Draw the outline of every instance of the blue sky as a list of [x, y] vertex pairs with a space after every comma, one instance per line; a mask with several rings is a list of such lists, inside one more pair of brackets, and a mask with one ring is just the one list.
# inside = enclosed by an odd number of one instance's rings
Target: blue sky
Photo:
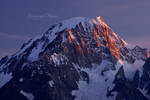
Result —
[[51, 25], [60, 21], [73, 17], [88, 17], [90, 18], [98, 16], [102, 16], [102, 17], [106, 22], [115, 32], [129, 43], [132, 44], [137, 44], [143, 47], [150, 47], [150, 39], [149, 41], [150, 33], [150, 11], [149, 13], [150, 7], [150, 0], [0, 0], [0, 57], [7, 55], [9, 55], [14, 53], [20, 48], [22, 44], [31, 38], [41, 34], [45, 32]]

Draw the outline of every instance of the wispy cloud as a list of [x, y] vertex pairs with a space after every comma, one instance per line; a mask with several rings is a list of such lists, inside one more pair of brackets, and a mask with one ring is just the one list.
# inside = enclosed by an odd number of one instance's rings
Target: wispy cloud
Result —
[[27, 36], [21, 35], [12, 34], [14, 35], [11, 34], [0, 32], [0, 37], [2, 38], [3, 37], [11, 39], [24, 40], [28, 40], [31, 39]]
[[53, 15], [49, 13], [47, 13], [39, 15], [34, 14], [30, 13], [29, 13], [27, 17], [30, 19], [35, 20], [40, 20], [46, 18], [52, 19], [57, 18], [59, 17], [54, 15]]

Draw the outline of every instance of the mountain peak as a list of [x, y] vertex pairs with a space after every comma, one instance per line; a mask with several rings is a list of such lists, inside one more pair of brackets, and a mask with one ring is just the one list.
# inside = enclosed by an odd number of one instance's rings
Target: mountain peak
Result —
[[[64, 44], [69, 43], [75, 45], [76, 45], [77, 50], [81, 53], [81, 52], [85, 51], [84, 49], [86, 48], [86, 52], [90, 53], [90, 48], [92, 47], [93, 49], [98, 48], [102, 48], [104, 47], [109, 48], [109, 49], [113, 56], [114, 56], [119, 60], [121, 55], [120, 52], [120, 48], [124, 48], [127, 44], [124, 40], [117, 36], [117, 35], [104, 21], [100, 16], [93, 18], [77, 17], [66, 20], [59, 23], [53, 26], [44, 34], [31, 40], [23, 46], [20, 51], [16, 53], [16, 54], [12, 56], [15, 57], [17, 56], [17, 58], [26, 56], [28, 58], [24, 58], [28, 61], [35, 61], [39, 59], [39, 56], [47, 50], [50, 44], [54, 43], [56, 41], [60, 41], [60, 43], [56, 45], [60, 45], [61, 48], [66, 48], [69, 46], [64, 47]], [[53, 49], [55, 50], [55, 46]]]
[[[72, 18], [68, 20], [63, 21], [49, 28], [47, 32], [42, 35], [31, 40], [23, 45], [19, 52], [11, 56], [2, 58], [0, 62], [0, 99], [11, 100], [9, 99], [18, 100], [16, 99], [25, 100], [27, 99], [24, 97], [31, 97], [31, 99], [40, 100], [42, 99], [47, 100], [75, 100], [75, 97], [80, 100], [94, 99], [97, 100], [108, 100], [107, 93], [112, 97], [113, 95], [112, 93], [118, 90], [118, 87], [113, 87], [114, 83], [122, 87], [122, 83], [127, 80], [129, 74], [133, 75], [137, 69], [141, 68], [143, 61], [149, 57], [149, 50], [138, 47], [132, 48], [128, 48], [127, 43], [114, 32], [103, 20], [100, 16], [92, 19], [81, 17]], [[141, 59], [142, 63], [134, 63]], [[126, 84], [124, 89], [129, 90], [131, 85], [126, 89]], [[123, 77], [119, 77], [123, 71]], [[121, 65], [121, 71], [118, 70]], [[117, 98], [118, 97], [123, 94], [118, 94]], [[128, 69], [132, 66], [131, 70]], [[117, 71], [118, 71], [118, 75], [116, 76]], [[118, 78], [113, 82], [116, 77]], [[120, 80], [123, 81], [120, 84]], [[90, 92], [93, 95], [89, 95]], [[142, 100], [147, 100], [145, 99], [139, 99]], [[131, 89], [133, 92], [133, 87]], [[116, 93], [120, 93], [119, 91]]]
[[100, 16], [93, 18], [79, 17], [74, 17], [63, 21], [55, 25], [55, 29], [56, 28], [59, 30], [57, 31], [61, 31], [67, 28], [70, 29], [75, 28], [78, 24], [83, 23], [88, 23], [92, 25], [94, 24], [98, 25], [102, 25], [106, 27], [108, 25], [106, 24], [105, 24], [104, 20], [100, 17], [102, 16]]
[[98, 24], [100, 24], [106, 27], [107, 26], [108, 28], [108, 26], [104, 21], [101, 16], [96, 17], [94, 20], [93, 18], [93, 23], [96, 24], [100, 25]]
[[[54, 25], [44, 34], [38, 37], [32, 39], [28, 42], [23, 45], [19, 52], [18, 52], [11, 57], [13, 57], [17, 59], [25, 59], [30, 62], [38, 60], [48, 49], [49, 48], [54, 50], [48, 50], [52, 52], [50, 53], [54, 53], [56, 52], [58, 48], [56, 47], [63, 48], [63, 49], [65, 52], [68, 47], [68, 42], [71, 46], [75, 45], [75, 48], [81, 53], [89, 53], [94, 51], [90, 49], [97, 49], [101, 51], [102, 53], [101, 49], [105, 48], [109, 49], [109, 50], [114, 57], [118, 59], [118, 61], [122, 61], [119, 59], [128, 59], [126, 58], [130, 55], [125, 55], [127, 57], [123, 57], [124, 55], [121, 53], [126, 52], [124, 49], [128, 44], [113, 31], [104, 21], [100, 16], [93, 18], [77, 17], [66, 20]], [[146, 56], [142, 57], [145, 58], [145, 57]], [[57, 46], [56, 44], [57, 42]], [[53, 43], [53, 47], [52, 45]]]

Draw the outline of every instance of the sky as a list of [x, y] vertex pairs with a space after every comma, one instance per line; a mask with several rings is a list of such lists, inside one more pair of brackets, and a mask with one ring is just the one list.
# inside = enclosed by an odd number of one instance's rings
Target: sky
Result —
[[101, 16], [108, 25], [121, 37], [130, 44], [136, 44], [141, 46], [142, 47], [146, 47], [150, 48], [150, 39], [149, 41], [150, 33], [150, 0], [0, 0], [0, 58], [7, 55], [10, 55], [18, 51], [23, 43], [28, 41], [29, 39], [42, 34], [52, 25], [61, 21], [74, 17], [84, 17], [93, 18], [97, 16]]

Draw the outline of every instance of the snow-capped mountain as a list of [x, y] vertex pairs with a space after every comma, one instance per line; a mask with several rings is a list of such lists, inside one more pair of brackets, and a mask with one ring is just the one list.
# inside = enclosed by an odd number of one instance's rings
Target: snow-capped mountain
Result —
[[149, 66], [146, 61], [149, 56], [149, 50], [138, 46], [133, 46], [127, 43], [121, 38], [103, 21], [101, 17], [99, 17], [92, 19], [79, 17], [66, 20], [53, 26], [40, 36], [30, 40], [22, 46], [20, 50], [15, 54], [11, 56], [6, 56], [0, 60], [0, 99], [5, 100], [71, 100], [149, 100], [150, 96], [150, 83], [148, 71], [143, 66], [146, 60], [145, 66], [148, 65], [147, 69]]

